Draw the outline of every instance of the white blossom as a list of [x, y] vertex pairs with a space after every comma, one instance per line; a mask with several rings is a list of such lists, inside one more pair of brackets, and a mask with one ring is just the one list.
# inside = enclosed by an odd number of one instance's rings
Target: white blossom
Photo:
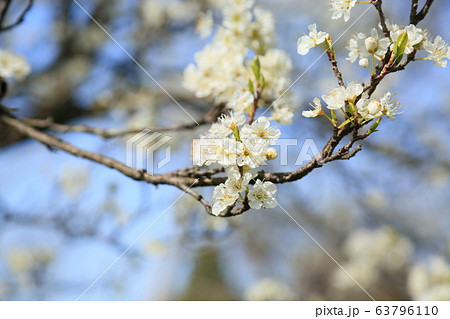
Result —
[[313, 103], [314, 103], [313, 108], [312, 110], [303, 111], [302, 114], [305, 117], [315, 117], [319, 115], [323, 114], [322, 106], [319, 98], [314, 98]]
[[346, 59], [348, 60], [352, 63], [356, 61], [359, 57], [363, 57], [367, 56], [365, 44], [364, 43], [366, 36], [365, 34], [360, 32], [353, 36], [349, 41], [347, 48], [349, 51], [349, 57]]
[[[368, 37], [369, 41], [370, 41], [375, 44], [375, 48], [370, 51], [374, 52], [368, 52], [376, 55], [381, 58], [385, 58], [384, 57], [388, 49], [391, 42], [390, 38], [384, 37], [380, 37], [376, 29], [372, 27], [370, 37]], [[367, 46], [366, 44], [366, 48], [367, 50]]]
[[196, 30], [199, 34], [201, 38], [206, 38], [210, 36], [211, 35], [213, 26], [214, 26], [213, 15], [211, 10], [210, 10], [205, 13], [200, 13], [200, 16], [197, 22], [197, 26]]
[[[269, 11], [259, 8], [253, 8], [253, 1], [243, 0], [224, 1], [222, 6], [223, 22], [218, 26], [210, 43], [195, 55], [195, 62], [187, 66], [184, 72], [183, 85], [189, 90], [194, 92], [196, 97], [212, 99], [218, 104], [225, 104], [233, 110], [251, 114], [253, 107], [253, 96], [248, 87], [249, 80], [255, 81], [251, 66], [254, 54], [258, 56], [261, 63], [261, 72], [265, 80], [265, 85], [257, 107], [268, 105], [284, 93], [287, 100], [291, 94], [285, 93], [290, 84], [289, 74], [292, 68], [292, 63], [289, 57], [284, 51], [273, 48], [274, 32], [274, 26], [275, 20]], [[282, 120], [289, 123], [287, 111]], [[211, 22], [207, 15], [205, 19], [208, 26]]]
[[350, 40], [347, 48], [349, 51], [349, 55], [347, 59], [352, 63], [356, 61], [359, 57], [360, 59], [365, 58], [373, 54], [381, 59], [384, 57], [391, 43], [390, 39], [385, 37], [380, 38], [376, 29], [372, 28], [370, 36], [367, 36], [363, 33], [359, 33], [353, 36]]
[[336, 268], [332, 281], [335, 288], [345, 291], [356, 289], [359, 287], [354, 284], [354, 280], [367, 288], [372, 288], [377, 282], [388, 274], [392, 276], [401, 276], [412, 262], [414, 248], [410, 240], [402, 235], [392, 227], [385, 226], [375, 230], [361, 229], [350, 234], [344, 243], [344, 250], [347, 260], [341, 266], [349, 272], [354, 279], [352, 279], [340, 268]]
[[264, 140], [244, 139], [242, 142], [242, 147], [237, 155], [236, 163], [240, 166], [248, 166], [251, 168], [256, 168], [260, 166], [265, 163], [266, 159], [266, 154], [270, 143]]
[[196, 97], [200, 98], [213, 97], [217, 103], [221, 103], [229, 101], [236, 91], [246, 86], [248, 79], [247, 74], [250, 74], [244, 65], [246, 53], [245, 49], [238, 46], [232, 47], [226, 47], [223, 43], [219, 45], [209, 44], [201, 51], [195, 55], [196, 65], [191, 64], [185, 69], [183, 85], [187, 88], [195, 92]]
[[214, 203], [212, 209], [212, 211], [213, 215], [217, 216], [224, 210], [229, 206], [233, 205], [239, 197], [239, 193], [224, 184], [220, 184], [214, 188], [213, 195]]
[[321, 31], [317, 32], [317, 29], [316, 24], [312, 24], [308, 26], [309, 32], [310, 30], [309, 35], [305, 35], [299, 38], [297, 44], [297, 50], [300, 55], [306, 55], [309, 51], [312, 48], [316, 46], [320, 45], [325, 41], [328, 36], [328, 33]]
[[235, 127], [240, 126], [241, 126], [246, 122], [246, 118], [244, 114], [239, 112], [229, 112], [228, 116], [224, 114], [218, 119], [218, 123], [219, 123], [225, 127], [226, 127], [232, 131], [233, 131]]
[[338, 19], [343, 16], [344, 16], [344, 21], [347, 22], [350, 18], [351, 9], [355, 6], [356, 2], [356, 0], [331, 0], [330, 3], [331, 3], [331, 7], [330, 11], [333, 11], [332, 19]]
[[240, 112], [245, 112], [249, 113], [252, 109], [254, 104], [254, 97], [252, 93], [248, 91], [236, 91], [232, 98], [228, 104], [229, 107], [234, 110]]
[[27, 76], [31, 70], [29, 65], [27, 61], [21, 56], [15, 54], [11, 52], [3, 50], [0, 50], [0, 77], [7, 78], [14, 78], [20, 80]]
[[352, 82], [348, 84], [345, 90], [345, 100], [353, 102], [356, 98], [358, 96], [363, 92], [363, 87], [361, 84], [354, 82]]
[[413, 300], [431, 300], [435, 301], [440, 300], [450, 300], [450, 265], [442, 256], [433, 256], [430, 261], [428, 267], [421, 264], [416, 265], [410, 270], [408, 278], [408, 290]]
[[213, 123], [207, 133], [201, 135], [201, 138], [218, 139], [222, 138], [229, 137], [233, 132], [230, 128], [225, 126], [220, 123]]
[[[385, 22], [387, 29], [391, 32], [395, 32], [399, 30], [400, 28], [401, 27], [396, 24], [392, 23], [388, 20], [385, 21]], [[383, 28], [380, 22], [378, 25], [380, 30], [383, 30]]]
[[254, 209], [267, 208], [273, 208], [277, 206], [277, 202], [276, 201], [275, 196], [277, 189], [274, 183], [268, 181], [264, 182], [258, 179], [253, 186], [253, 189], [249, 191], [248, 196], [249, 202], [249, 206]]
[[254, 0], [231, 0], [231, 5], [232, 5], [238, 8], [243, 9], [247, 9], [251, 8], [254, 4]]
[[399, 109], [398, 102], [393, 101], [391, 92], [388, 92], [379, 100], [372, 98], [367, 98], [367, 94], [364, 94], [356, 104], [358, 112], [362, 117], [366, 119], [370, 119], [378, 117], [384, 115], [393, 121], [395, 119], [395, 115], [403, 113]]
[[403, 113], [403, 112], [399, 110], [399, 103], [394, 101], [390, 92], [387, 92], [380, 100], [381, 105], [383, 114], [390, 119], [393, 120], [395, 119], [395, 115]]
[[345, 106], [345, 102], [348, 101], [353, 103], [358, 96], [363, 92], [363, 88], [361, 84], [355, 82], [351, 82], [345, 87], [341, 86], [332, 90], [329, 94], [322, 95], [322, 99], [327, 103], [327, 108], [333, 110], [341, 108]]
[[236, 165], [237, 158], [238, 154], [242, 154], [243, 147], [242, 143], [238, 142], [233, 138], [202, 138], [194, 141], [193, 150], [193, 157], [195, 165], [210, 165], [214, 163], [217, 163], [226, 167], [232, 165]]
[[327, 103], [327, 108], [333, 110], [341, 108], [345, 106], [345, 103], [346, 91], [344, 87], [339, 87], [334, 89], [328, 94], [322, 95], [322, 99]]
[[280, 123], [285, 125], [289, 125], [292, 124], [292, 121], [294, 114], [292, 110], [289, 106], [279, 106], [279, 103], [275, 103], [273, 108], [274, 108], [273, 114], [272, 118], [276, 121]]
[[233, 134], [233, 131], [236, 126], [241, 126], [246, 122], [246, 118], [244, 114], [239, 112], [231, 112], [227, 115], [223, 114], [216, 123], [213, 123], [211, 127], [205, 135], [204, 133], [201, 137], [213, 139], [218, 139], [228, 137]]
[[225, 184], [227, 187], [237, 192], [238, 193], [240, 193], [246, 190], [246, 188], [250, 181], [252, 179], [257, 175], [256, 173], [250, 170], [249, 170], [245, 172], [243, 171], [242, 175], [237, 166], [232, 166], [228, 169], [227, 176], [228, 178]]
[[[426, 31], [411, 24], [403, 28], [399, 28], [395, 31], [391, 31], [390, 34], [392, 41], [395, 42], [402, 33], [406, 32], [408, 36], [408, 40], [405, 49], [405, 54], [411, 54], [414, 50], [419, 48], [422, 43], [426, 40], [427, 36], [427, 31]], [[393, 43], [390, 48], [393, 49]]]
[[270, 121], [265, 117], [260, 117], [250, 125], [246, 125], [242, 128], [241, 135], [241, 139], [248, 139], [257, 140], [261, 139], [263, 140], [267, 140], [270, 145], [274, 144], [281, 134], [280, 130], [277, 129], [270, 126]]
[[275, 20], [272, 13], [259, 7], [257, 7], [253, 10], [255, 21], [251, 23], [249, 30], [250, 34], [250, 47], [256, 52], [260, 54], [264, 54], [264, 52], [273, 46], [274, 33], [275, 29]]
[[266, 52], [267, 53], [259, 58], [261, 65], [261, 72], [265, 78], [265, 87], [263, 93], [263, 99], [270, 100], [277, 99], [285, 93], [290, 84], [290, 73], [292, 69], [292, 63], [286, 52], [278, 49], [271, 49]]
[[252, 19], [252, 13], [246, 8], [232, 5], [230, 6], [226, 6], [223, 11], [224, 18], [223, 19], [223, 26], [236, 33], [244, 33], [247, 27], [250, 23]]
[[450, 59], [450, 48], [440, 36], [436, 36], [434, 42], [428, 41], [424, 41], [423, 47], [429, 54], [427, 59], [432, 60], [435, 65], [444, 68], [448, 65], [446, 59]]
[[145, 24], [150, 27], [157, 29], [163, 26], [167, 19], [167, 9], [161, 1], [147, 0], [142, 3], [141, 12], [142, 17]]
[[369, 60], [366, 58], [362, 58], [364, 59], [360, 59], [359, 62], [359, 66], [360, 66], [364, 68], [368, 68], [369, 66]]

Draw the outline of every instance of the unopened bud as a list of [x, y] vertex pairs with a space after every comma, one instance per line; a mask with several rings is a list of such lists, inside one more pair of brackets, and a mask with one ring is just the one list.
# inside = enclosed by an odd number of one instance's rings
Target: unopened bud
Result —
[[359, 65], [364, 68], [368, 68], [369, 66], [369, 60], [367, 58], [363, 58], [359, 60]]
[[371, 37], [369, 37], [365, 39], [365, 45], [368, 52], [372, 54], [377, 50], [378, 45], [377, 41], [373, 38]]
[[267, 160], [272, 160], [276, 159], [278, 155], [276, 149], [271, 147], [267, 150], [266, 155]]

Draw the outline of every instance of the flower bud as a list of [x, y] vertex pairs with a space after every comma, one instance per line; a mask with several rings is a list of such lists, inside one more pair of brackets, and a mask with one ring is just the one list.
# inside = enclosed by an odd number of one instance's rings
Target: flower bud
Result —
[[378, 45], [377, 41], [373, 38], [371, 37], [369, 37], [365, 39], [365, 45], [368, 52], [372, 54], [377, 50]]
[[369, 66], [369, 60], [367, 58], [363, 58], [359, 60], [359, 65], [364, 68], [368, 68]]
[[272, 160], [276, 159], [278, 155], [276, 149], [272, 147], [271, 147], [267, 150], [266, 155], [267, 160]]

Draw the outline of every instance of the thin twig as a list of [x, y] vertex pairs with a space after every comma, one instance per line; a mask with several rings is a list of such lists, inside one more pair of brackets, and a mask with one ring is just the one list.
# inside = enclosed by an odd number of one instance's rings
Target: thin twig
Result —
[[338, 66], [338, 64], [334, 54], [335, 53], [330, 50], [328, 50], [326, 51], [330, 62], [331, 62], [333, 72], [338, 82], [339, 86], [345, 86], [345, 82], [344, 82], [342, 74], [339, 69]]
[[410, 23], [416, 25], [425, 18], [425, 17], [428, 13], [431, 6], [434, 1], [435, 0], [427, 0], [420, 12], [416, 14], [415, 15], [412, 19], [410, 17]]
[[380, 18], [380, 22], [384, 36], [386, 37], [390, 37], [390, 33], [386, 23], [386, 20], [385, 15], [382, 8], [382, 0], [373, 0], [372, 3], [378, 12]]
[[[94, 127], [86, 125], [76, 125], [62, 124], [54, 123], [51, 118], [45, 119], [28, 118], [23, 120], [23, 121], [31, 126], [41, 129], [49, 129], [60, 132], [64, 133], [71, 132], [76, 132], [87, 133], [97, 135], [102, 137], [106, 139], [113, 138], [121, 137], [129, 135], [136, 134], [140, 132], [145, 128], [136, 129], [120, 130], [109, 129]], [[196, 128], [198, 126], [197, 123], [188, 123], [186, 124], [180, 124], [168, 126], [153, 127], [151, 130], [160, 132], [175, 131], [187, 130]], [[197, 121], [200, 126], [207, 123], [205, 119]]]
[[27, 6], [26, 6], [18, 17], [14, 22], [9, 25], [5, 26], [3, 26], [4, 20], [6, 16], [6, 12], [9, 7], [11, 0], [5, 0], [6, 4], [5, 8], [3, 9], [1, 14], [0, 17], [0, 32], [10, 30], [20, 24], [24, 21], [26, 15], [32, 7], [34, 2], [34, 0], [28, 0]]
[[412, 0], [411, 2], [410, 19], [410, 24], [412, 24], [415, 19], [416, 19], [418, 7], [418, 0]]

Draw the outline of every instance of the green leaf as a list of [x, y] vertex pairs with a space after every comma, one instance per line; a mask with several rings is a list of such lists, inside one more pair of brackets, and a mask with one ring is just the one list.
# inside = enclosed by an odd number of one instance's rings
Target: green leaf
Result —
[[249, 78], [248, 85], [249, 90], [253, 95], [254, 93], [254, 85], [252, 80], [250, 79]]
[[252, 69], [255, 76], [255, 79], [258, 81], [256, 82], [260, 82], [260, 61], [258, 57], [255, 57], [253, 62], [251, 66]]
[[240, 138], [240, 132], [238, 126], [235, 126], [234, 130], [233, 128], [233, 133], [236, 140], [240, 142], [242, 142]]
[[397, 40], [395, 41], [393, 51], [393, 64], [396, 65], [400, 63], [403, 58], [404, 53], [406, 46], [408, 42], [408, 35], [406, 31], [399, 35], [399, 36]]
[[332, 40], [330, 36], [329, 38], [325, 39], [323, 43], [325, 47], [326, 50], [324, 51], [329, 51], [334, 59], [335, 56], [335, 53], [334, 48], [332, 44]]
[[382, 117], [379, 117], [375, 123], [373, 124], [372, 125], [369, 130], [369, 134], [371, 134], [377, 131], [377, 127], [378, 127], [382, 119]]

